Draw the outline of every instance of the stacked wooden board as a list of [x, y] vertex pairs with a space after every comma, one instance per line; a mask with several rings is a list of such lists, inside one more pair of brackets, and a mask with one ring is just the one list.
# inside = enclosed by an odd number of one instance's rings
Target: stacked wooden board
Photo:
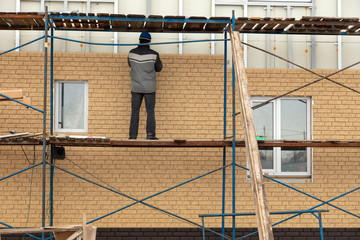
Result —
[[[51, 12], [50, 15], [49, 27], [53, 27], [57, 30], [100, 31], [127, 32], [139, 32], [143, 31], [156, 32], [187, 32], [220, 33], [224, 32], [232, 20], [228, 17], [216, 17], [192, 16], [188, 17], [182, 16], [169, 16], [151, 15], [147, 17], [145, 15], [131, 14], [126, 15], [122, 14], [96, 13], [71, 13]], [[305, 16], [300, 19], [288, 18], [273, 18], [267, 17], [263, 18], [255, 17], [250, 18], [246, 17], [240, 17], [235, 20], [235, 30], [244, 33], [292, 34], [342, 35], [360, 35], [360, 25], [359, 18], [326, 17], [314, 16]], [[42, 12], [20, 12], [16, 13], [12, 12], [0, 12], [0, 30], [45, 30], [45, 14]]]

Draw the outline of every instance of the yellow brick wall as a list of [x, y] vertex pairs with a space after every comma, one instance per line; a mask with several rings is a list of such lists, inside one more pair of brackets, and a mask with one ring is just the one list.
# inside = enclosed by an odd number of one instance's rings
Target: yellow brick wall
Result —
[[[56, 165], [66, 170], [103, 185], [110, 186], [131, 197], [139, 200], [213, 170], [222, 166], [222, 149], [186, 148], [110, 148], [66, 147], [66, 160], [57, 160]], [[158, 75], [157, 103], [156, 107], [157, 135], [160, 139], [223, 139], [223, 57], [206, 55], [160, 55], [165, 68]], [[89, 80], [89, 131], [85, 135], [104, 136], [113, 139], [127, 139], [130, 114], [130, 80], [126, 54], [74, 53], [56, 53], [54, 60], [54, 80]], [[323, 80], [297, 92], [292, 96], [305, 96], [313, 98], [313, 130], [314, 140], [360, 140], [360, 95]], [[55, 224], [80, 224], [83, 212], [91, 220], [124, 207], [134, 201], [103, 189], [60, 170], [56, 168], [54, 177], [55, 195]], [[324, 200], [330, 199], [359, 186], [358, 172], [360, 168], [358, 158], [360, 154], [357, 148], [314, 148], [313, 183], [299, 183], [290, 185]], [[42, 168], [38, 167], [0, 182], [0, 221], [16, 227], [41, 226], [41, 198]], [[222, 170], [147, 200], [146, 203], [201, 224], [198, 214], [221, 213]], [[43, 109], [43, 53], [8, 53], [0, 57], [0, 90], [8, 90], [22, 88], [32, 100], [34, 107]], [[281, 94], [319, 78], [301, 70], [273, 69], [247, 69], [251, 96], [273, 96]], [[98, 227], [193, 227], [158, 210], [139, 203], [94, 223]], [[36, 133], [42, 131], [42, 114], [9, 101], [1, 101], [0, 106], [0, 135], [5, 135], [11, 130]], [[34, 162], [39, 163], [42, 158], [42, 146], [0, 146], [0, 178], [28, 167]], [[266, 183], [270, 211], [295, 210], [305, 210], [317, 205], [317, 201], [274, 183]], [[244, 170], [236, 169], [237, 212], [254, 212], [251, 188]], [[331, 207], [324, 206], [320, 209], [330, 209], [329, 213], [323, 214], [324, 227], [358, 227], [357, 219]], [[356, 191], [331, 203], [359, 215], [359, 193]], [[331, 78], [356, 89], [360, 90], [359, 71], [349, 70]], [[318, 221], [311, 215], [304, 215], [278, 226], [283, 227], [318, 227]], [[231, 168], [227, 168], [227, 179], [226, 204], [227, 212], [231, 212]], [[237, 227], [256, 227], [255, 218], [250, 216], [237, 218]], [[231, 72], [229, 68], [228, 99], [228, 135], [231, 135]], [[140, 119], [139, 139], [145, 139], [145, 110], [142, 106]], [[236, 161], [241, 165], [246, 165], [244, 149], [237, 149]], [[220, 219], [207, 219], [211, 226], [220, 227]], [[239, 117], [237, 124], [237, 138], [242, 139], [242, 130]], [[331, 74], [334, 70], [316, 70], [321, 75]], [[273, 216], [271, 221], [275, 222], [288, 216]], [[227, 149], [227, 163], [231, 161], [231, 149]], [[47, 171], [47, 184], [49, 180], [49, 171]], [[230, 218], [226, 223], [231, 227]]]

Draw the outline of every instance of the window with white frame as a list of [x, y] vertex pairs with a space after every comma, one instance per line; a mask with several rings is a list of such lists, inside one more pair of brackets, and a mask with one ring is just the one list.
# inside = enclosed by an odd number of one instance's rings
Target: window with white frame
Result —
[[88, 126], [88, 81], [56, 81], [55, 88], [55, 117], [54, 124], [56, 132], [87, 132]]
[[[281, 98], [273, 101], [263, 106], [253, 110], [254, 121], [257, 135], [262, 139], [269, 140], [309, 140], [312, 138], [311, 131], [311, 119], [311, 98], [298, 98], [292, 97], [290, 98]], [[259, 147], [260, 156], [263, 172], [271, 176], [290, 177], [310, 177], [312, 168], [311, 165], [311, 148], [301, 147]], [[258, 97], [251, 97], [252, 107], [261, 104], [270, 98]]]

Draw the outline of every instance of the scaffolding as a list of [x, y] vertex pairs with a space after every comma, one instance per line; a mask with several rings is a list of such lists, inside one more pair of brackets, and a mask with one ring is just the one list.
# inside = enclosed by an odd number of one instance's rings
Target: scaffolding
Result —
[[[236, 217], [241, 216], [254, 215], [254, 213], [237, 213], [236, 208], [235, 188], [236, 178], [235, 170], [239, 168], [248, 171], [249, 169], [236, 163], [235, 148], [247, 146], [248, 140], [240, 141], [235, 138], [235, 119], [238, 114], [235, 110], [235, 73], [232, 74], [232, 123], [233, 121], [232, 136], [227, 136], [227, 44], [229, 40], [227, 36], [229, 30], [245, 33], [291, 34], [358, 35], [360, 27], [359, 19], [352, 18], [350, 19], [305, 17], [298, 21], [294, 20], [245, 18], [202, 18], [188, 18], [176, 16], [161, 17], [157, 16], [146, 17], [141, 15], [72, 14], [50, 13], [46, 10], [45, 14], [8, 14], [0, 17], [0, 29], [30, 29], [45, 30], [45, 35], [32, 41], [0, 54], [1, 55], [40, 40], [44, 39], [45, 43], [44, 52], [44, 105], [43, 110], [38, 109], [1, 94], [0, 96], [24, 105], [43, 114], [43, 129], [42, 138], [35, 141], [0, 142], [0, 145], [43, 145], [43, 161], [39, 163], [0, 179], [1, 181], [34, 168], [42, 166], [42, 228], [45, 227], [46, 166], [50, 165], [50, 226], [53, 226], [53, 186], [54, 168], [62, 171], [82, 180], [132, 200], [131, 204], [87, 222], [89, 224], [126, 209], [139, 203], [162, 212], [186, 222], [203, 230], [203, 240], [206, 230], [224, 239], [242, 239], [258, 233], [254, 232], [245, 236], [236, 237]], [[179, 140], [169, 141], [128, 141], [124, 140], [84, 141], [79, 142], [66, 139], [53, 138], [53, 93], [54, 39], [69, 41], [76, 41], [69, 39], [54, 37], [54, 30], [95, 31], [123, 31], [190, 32], [224, 33], [224, 39], [218, 39], [161, 43], [155, 44], [167, 44], [211, 41], [224, 41], [224, 140], [196, 141]], [[111, 187], [95, 182], [55, 165], [52, 153], [50, 164], [47, 160], [47, 148], [50, 144], [52, 149], [56, 146], [125, 147], [207, 147], [223, 148], [223, 166], [142, 199], [135, 198]], [[222, 214], [200, 214], [202, 225], [144, 202], [149, 199], [219, 171], [223, 173]], [[265, 175], [261, 174], [260, 178], [265, 178], [320, 202], [319, 204], [309, 209], [296, 211], [280, 212], [270, 212], [270, 214], [289, 214], [293, 215], [271, 226], [275, 226], [300, 215], [309, 213], [316, 217], [319, 222], [320, 238], [323, 239], [321, 213], [328, 211], [315, 209], [325, 205], [329, 206], [358, 218], [360, 217], [331, 203], [333, 201], [360, 189], [358, 187], [326, 201], [304, 192], [280, 181]], [[281, 146], [322, 147], [360, 147], [360, 142], [353, 141], [275, 141], [255, 141], [258, 146], [277, 147]], [[356, 93], [360, 92], [341, 83], [334, 81], [330, 77], [359, 63], [353, 64], [327, 76], [323, 76], [289, 61], [288, 62], [316, 75], [321, 78], [276, 98], [280, 98], [300, 89], [323, 80], [327, 80]], [[232, 213], [225, 213], [225, 177], [227, 168], [232, 168]], [[50, 107], [50, 139], [47, 135], [47, 116], [48, 54], [50, 47]], [[222, 217], [222, 232], [219, 233], [205, 226], [204, 221], [208, 217]], [[232, 217], [232, 236], [225, 235], [225, 217]], [[226, 164], [226, 148], [232, 148], [232, 164]], [[108, 45], [126, 46], [139, 44], [103, 44]], [[252, 108], [258, 108], [274, 100], [275, 98]], [[0, 222], [5, 227], [14, 228], [6, 223]], [[260, 239], [271, 239], [272, 231], [268, 236]], [[41, 239], [49, 239], [53, 236], [46, 238], [44, 232]], [[234, 66], [242, 60], [236, 59]], [[80, 42], [84, 44], [97, 44], [86, 42]], [[255, 47], [249, 44], [240, 42], [248, 46]], [[27, 235], [40, 239], [32, 234]], [[236, 44], [240, 45], [239, 38]], [[50, 36], [48, 34], [50, 26]], [[276, 57], [281, 57], [271, 54]]]

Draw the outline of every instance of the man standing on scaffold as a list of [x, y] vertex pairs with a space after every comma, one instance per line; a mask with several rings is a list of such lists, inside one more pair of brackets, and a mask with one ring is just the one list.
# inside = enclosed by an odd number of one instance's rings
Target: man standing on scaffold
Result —
[[138, 134], [139, 117], [139, 113], [143, 97], [145, 99], [145, 103], [147, 115], [146, 131], [148, 140], [158, 140], [155, 132], [156, 126], [155, 115], [156, 83], [156, 72], [160, 72], [162, 69], [162, 64], [158, 52], [151, 49], [149, 45], [145, 44], [151, 42], [151, 35], [147, 32], [142, 32], [139, 38], [140, 45], [129, 52], [128, 59], [128, 63], [131, 68], [131, 96], [132, 94], [131, 107], [132, 111], [131, 116], [129, 134], [129, 139], [136, 139]]

